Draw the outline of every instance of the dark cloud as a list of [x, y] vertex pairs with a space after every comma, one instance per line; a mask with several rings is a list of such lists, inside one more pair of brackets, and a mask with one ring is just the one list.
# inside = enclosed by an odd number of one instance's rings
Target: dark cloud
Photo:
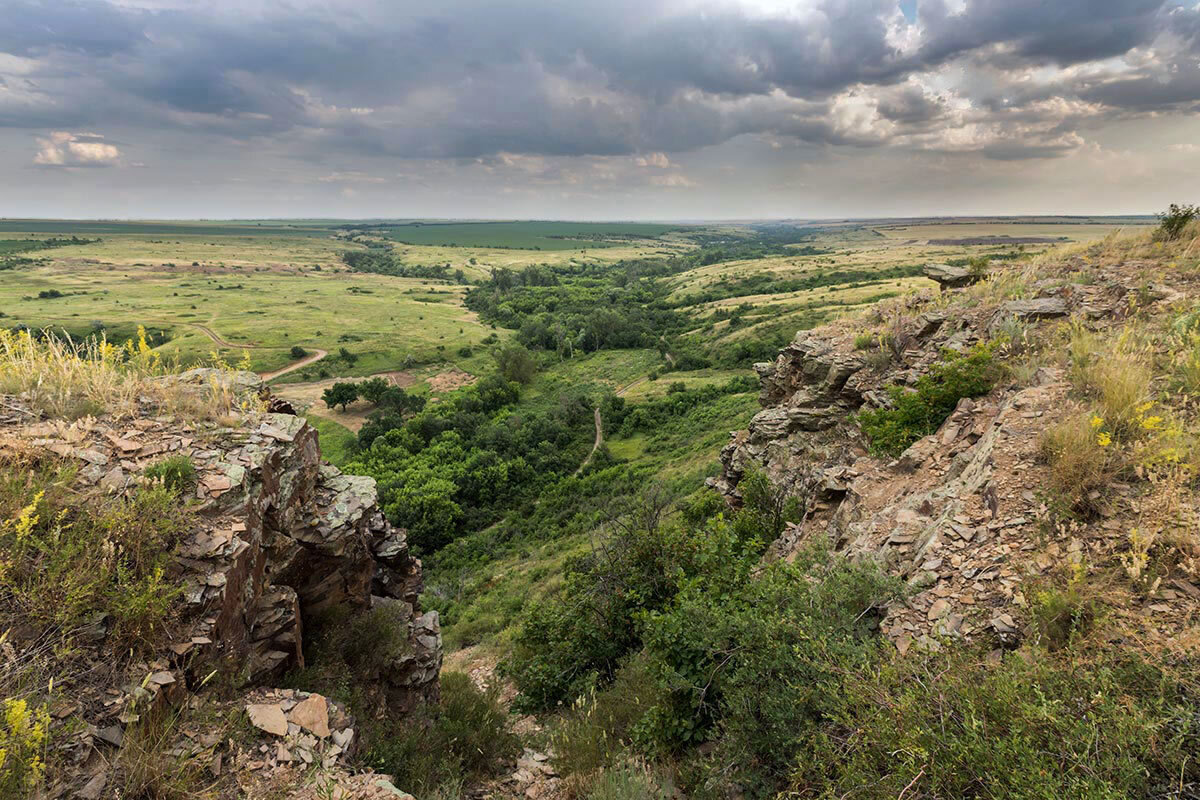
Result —
[[152, 8], [94, 0], [51, 2], [9, 1], [0, 31], [0, 51], [21, 58], [20, 74], [0, 75], [0, 125], [32, 131], [120, 128], [195, 133], [246, 143], [270, 137], [272, 148], [316, 162], [338, 153], [400, 158], [473, 158], [501, 153], [602, 156], [696, 150], [748, 134], [793, 138], [817, 144], [971, 151], [993, 158], [1048, 157], [1070, 153], [1090, 120], [1154, 112], [1195, 113], [1200, 97], [1200, 10], [1160, 0], [923, 0], [912, 23], [893, 0], [815, 0], [786, 15], [731, 1], [699, 6], [676, 0], [581, 2], [521, 0], [498, 4], [453, 0], [423, 6], [366, 0], [333, 4], [217, 2]]

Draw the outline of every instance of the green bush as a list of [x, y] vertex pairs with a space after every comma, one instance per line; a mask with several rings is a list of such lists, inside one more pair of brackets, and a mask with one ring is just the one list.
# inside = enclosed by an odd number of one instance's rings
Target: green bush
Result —
[[436, 707], [419, 709], [401, 722], [388, 719], [369, 725], [366, 733], [369, 745], [364, 759], [368, 765], [393, 777], [397, 785], [423, 796], [461, 785], [465, 780], [477, 780], [493, 774], [508, 759], [514, 758], [520, 751], [520, 740], [508, 729], [508, 715], [496, 690], [480, 691], [464, 673], [446, 672], [441, 674], [441, 699]]
[[175, 454], [145, 468], [144, 476], [155, 481], [161, 482], [163, 486], [172, 492], [182, 493], [194, 485], [197, 473], [194, 464], [188, 456]]
[[181, 590], [175, 578], [172, 555], [177, 539], [191, 524], [173, 492], [163, 487], [145, 488], [127, 497], [84, 499], [72, 493], [73, 471], [64, 465], [36, 464], [0, 464], [0, 551], [5, 555], [0, 570], [0, 612], [15, 614], [25, 626], [74, 630], [101, 616], [111, 625], [107, 635], [117, 650], [141, 652], [157, 645], [165, 633], [170, 610]]
[[1001, 368], [994, 360], [992, 347], [980, 345], [965, 355], [948, 352], [944, 360], [930, 368], [929, 373], [921, 377], [912, 389], [900, 385], [887, 388], [894, 408], [860, 412], [857, 417], [858, 424], [869, 439], [871, 452], [883, 456], [897, 456], [922, 437], [934, 433], [953, 411], [961, 399], [983, 395], [990, 391], [1001, 374]]
[[[1087, 798], [1104, 799], [1185, 797], [1200, 780], [1200, 718], [1194, 713], [1194, 671], [1189, 685], [1176, 674], [1137, 655], [1088, 658], [1078, 655], [1050, 656], [1040, 652], [1006, 656], [998, 666], [987, 666], [978, 655], [964, 648], [948, 648], [944, 653], [904, 659], [888, 658], [869, 668], [844, 671], [836, 684], [824, 688], [834, 696], [820, 725], [809, 728], [790, 745], [791, 770], [783, 789], [799, 797], [839, 797], [849, 793], [868, 800], [889, 800], [901, 796], [937, 798]], [[710, 776], [728, 767], [735, 779], [753, 766], [734, 761], [742, 755], [731, 749], [710, 764]]]
[[1172, 203], [1166, 211], [1157, 215], [1160, 221], [1160, 225], [1157, 233], [1163, 239], [1170, 241], [1180, 238], [1189, 224], [1200, 215], [1200, 207], [1186, 204], [1181, 205]]

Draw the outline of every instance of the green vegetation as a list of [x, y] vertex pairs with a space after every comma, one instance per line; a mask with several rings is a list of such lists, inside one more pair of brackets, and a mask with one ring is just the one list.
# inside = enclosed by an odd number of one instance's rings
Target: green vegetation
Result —
[[3, 598], [0, 602], [0, 617], [10, 623], [18, 619], [35, 630], [81, 631], [101, 614], [107, 619], [109, 639], [118, 651], [147, 652], [163, 640], [172, 603], [180, 591], [170, 578], [175, 569], [171, 555], [177, 538], [188, 528], [189, 520], [174, 494], [165, 488], [144, 488], [128, 497], [83, 502], [68, 488], [74, 475], [68, 466], [53, 461], [7, 462], [0, 466], [0, 545], [5, 557], [0, 573]]
[[1172, 203], [1166, 211], [1158, 215], [1160, 223], [1158, 234], [1165, 240], [1172, 241], [1180, 238], [1190, 223], [1200, 215], [1200, 207], [1185, 204], [1181, 205]]
[[404, 718], [379, 713], [379, 698], [372, 696], [364, 687], [376, 685], [391, 661], [404, 655], [406, 620], [386, 605], [348, 619], [346, 609], [332, 609], [315, 616], [305, 637], [307, 667], [293, 672], [284, 680], [287, 684], [310, 691], [315, 690], [345, 703], [361, 725], [366, 749], [358, 756], [361, 763], [393, 777], [397, 783], [427, 796], [457, 796], [465, 781], [489, 776], [502, 762], [520, 753], [519, 739], [508, 729], [508, 715], [495, 690], [481, 691], [463, 673], [443, 672], [440, 678], [440, 701], [433, 706], [420, 706]]
[[[761, 568], [758, 555], [772, 535], [770, 497], [761, 494], [733, 516], [715, 513], [721, 503], [700, 497], [671, 518], [654, 502], [637, 505], [600, 548], [572, 564], [564, 589], [529, 613], [506, 668], [522, 690], [521, 701], [534, 709], [571, 704], [551, 731], [558, 768], [580, 786], [607, 787], [609, 771], [639, 770], [642, 791], [679, 782], [688, 797], [719, 798], [735, 788], [749, 798], [795, 796], [896, 798], [915, 785], [932, 797], [1151, 797], [1200, 778], [1193, 754], [1200, 737], [1200, 722], [1190, 710], [1195, 675], [1138, 653], [1084, 650], [1077, 589], [1035, 596], [1047, 624], [1058, 625], [1055, 648], [985, 662], [983, 654], [962, 646], [898, 656], [875, 635], [877, 608], [902, 596], [899, 584], [869, 563], [856, 564], [816, 546], [792, 561]], [[645, 757], [661, 765], [645, 772]]]
[[894, 407], [861, 412], [856, 419], [870, 442], [872, 453], [897, 456], [923, 436], [934, 433], [954, 410], [960, 400], [987, 394], [1001, 375], [1000, 365], [995, 362], [992, 348], [981, 344], [965, 355], [948, 351], [943, 361], [931, 367], [928, 373], [920, 377], [914, 387], [891, 386], [888, 391]]
[[382, 506], [394, 524], [408, 528], [414, 546], [425, 553], [439, 549], [465, 532], [485, 527], [521, 500], [528, 499], [557, 478], [574, 470], [585, 458], [593, 427], [592, 402], [583, 394], [563, 394], [542, 409], [518, 412], [515, 406], [520, 396], [520, 385], [492, 375], [407, 419], [395, 416], [396, 428], [382, 418], [363, 438], [371, 442], [346, 469], [376, 478]]
[[195, 482], [197, 473], [194, 465], [190, 457], [183, 455], [174, 455], [166, 458], [147, 467], [144, 472], [146, 478], [159, 482], [170, 491], [179, 494], [190, 488]]
[[679, 230], [681, 226], [642, 223], [512, 222], [485, 222], [471, 223], [449, 222], [415, 222], [404, 224], [359, 224], [344, 226], [347, 230], [368, 233], [406, 244], [457, 247], [476, 247], [539, 250], [573, 250], [608, 247], [616, 240], [633, 239], [654, 239], [672, 231]]
[[309, 424], [316, 428], [319, 436], [322, 457], [336, 467], [342, 468], [357, 452], [358, 437], [355, 433], [334, 421], [317, 415], [310, 414], [306, 418]]

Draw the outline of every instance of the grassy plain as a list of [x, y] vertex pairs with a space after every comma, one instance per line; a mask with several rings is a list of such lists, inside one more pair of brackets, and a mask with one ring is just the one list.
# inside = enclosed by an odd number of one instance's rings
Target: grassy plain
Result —
[[526, 222], [422, 222], [370, 227], [371, 232], [396, 242], [413, 245], [523, 249], [528, 250], [564, 250], [611, 247], [619, 240], [655, 239], [682, 228], [678, 225], [643, 223], [606, 223], [584, 222], [530, 221]]
[[[165, 356], [190, 364], [215, 352], [234, 363], [247, 351], [255, 371], [277, 370], [293, 361], [289, 348], [326, 349], [331, 356], [306, 371], [283, 376], [284, 381], [329, 375], [362, 376], [422, 363], [458, 359], [459, 348], [475, 346], [492, 331], [461, 305], [463, 287], [430, 281], [338, 271], [236, 270], [88, 265], [58, 259], [49, 265], [11, 271], [0, 285], [0, 304], [10, 324], [63, 328], [74, 335], [86, 335], [102, 325], [127, 331], [139, 325], [168, 332], [171, 340], [161, 348]], [[343, 347], [353, 355], [353, 362], [335, 357]], [[38, 297], [42, 292], [62, 292], [62, 297]]]

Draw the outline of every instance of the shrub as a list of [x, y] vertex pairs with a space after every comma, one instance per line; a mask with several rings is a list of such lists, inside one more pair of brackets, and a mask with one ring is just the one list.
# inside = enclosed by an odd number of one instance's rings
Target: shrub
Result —
[[576, 699], [551, 732], [550, 739], [554, 753], [554, 763], [559, 772], [565, 775], [590, 775], [618, 763], [631, 753], [634, 727], [662, 693], [658, 688], [646, 657], [635, 655], [619, 669], [611, 685], [601, 689], [594, 687]]
[[1166, 211], [1158, 214], [1160, 225], [1157, 233], [1159, 237], [1168, 241], [1179, 239], [1189, 224], [1200, 215], [1200, 207], [1185, 204], [1181, 205], [1172, 203]]
[[868, 331], [864, 331], [856, 334], [854, 341], [854, 348], [857, 350], [866, 350], [875, 346], [877, 339], [876, 335], [872, 332]]
[[3, 702], [3, 716], [0, 720], [0, 796], [13, 798], [31, 796], [41, 783], [45, 769], [45, 755], [49, 742], [49, 715], [44, 708], [30, 708], [25, 699], [6, 698]]
[[[1165, 798], [1200, 779], [1200, 767], [1193, 757], [1200, 735], [1200, 720], [1188, 707], [1188, 685], [1163, 667], [1135, 656], [1108, 655], [1086, 658], [1066, 653], [1055, 656], [1038, 653], [1006, 656], [998, 666], [988, 668], [974, 651], [949, 647], [944, 653], [885, 660], [871, 668], [846, 670], [836, 684], [823, 687], [834, 698], [825, 722], [799, 736], [788, 750], [794, 767], [784, 788], [800, 797], [854, 797], [879, 800], [901, 797], [958, 798]], [[724, 751], [707, 773], [719, 780], [723, 769], [738, 778], [755, 765], [730, 760], [737, 752]]]
[[519, 740], [508, 728], [508, 715], [495, 688], [484, 691], [477, 688], [464, 673], [446, 672], [440, 676], [441, 698], [436, 707], [419, 709], [401, 722], [387, 719], [368, 726], [367, 735], [369, 743], [364, 760], [373, 767], [392, 776], [397, 784], [424, 796], [461, 785], [465, 780], [483, 778], [494, 772], [505, 760], [516, 756], [520, 750]]
[[1071, 566], [1064, 586], [1049, 584], [1033, 587], [1031, 608], [1034, 623], [1042, 642], [1051, 650], [1064, 648], [1089, 631], [1095, 621], [1099, 606], [1088, 592], [1086, 584], [1086, 565], [1076, 562]]
[[291, 347], [290, 352], [291, 358], [297, 360], [307, 357], [308, 353], [309, 352], [302, 347], [298, 345]]
[[506, 381], [527, 384], [532, 380], [537, 371], [537, 364], [529, 350], [519, 344], [511, 344], [495, 352], [494, 357], [499, 371]]
[[146, 468], [144, 474], [147, 478], [160, 482], [169, 490], [175, 493], [181, 493], [191, 487], [196, 479], [197, 472], [190, 457], [183, 455], [175, 455], [166, 458]]
[[671, 800], [679, 796], [673, 782], [662, 768], [655, 768], [640, 761], [627, 761], [605, 770], [585, 782], [578, 782], [580, 786], [576, 793], [584, 800]]
[[1109, 433], [1117, 440], [1125, 440], [1138, 435], [1146, 408], [1145, 403], [1153, 378], [1151, 354], [1143, 349], [1136, 349], [1127, 339], [1105, 344], [1081, 328], [1075, 328], [1068, 349], [1070, 364], [1069, 378], [1080, 392], [1098, 403], [1097, 414], [1102, 418]]
[[1120, 463], [1117, 451], [1113, 448], [1111, 435], [1105, 432], [1101, 425], [1094, 424], [1099, 417], [1091, 413], [1071, 417], [1046, 429], [1039, 443], [1041, 456], [1050, 467], [1051, 488], [1071, 508], [1089, 514], [1097, 511], [1102, 500], [1100, 493], [1114, 479]]
[[994, 359], [990, 346], [979, 345], [966, 355], [949, 353], [943, 361], [931, 367], [929, 373], [921, 377], [912, 390], [899, 386], [890, 386], [888, 391], [895, 408], [862, 412], [856, 418], [869, 440], [872, 454], [897, 456], [917, 440], [936, 431], [963, 398], [975, 397], [989, 392], [1001, 374], [1001, 369]]
[[172, 604], [181, 590], [170, 577], [174, 544], [190, 522], [172, 493], [163, 487], [143, 489], [131, 496], [83, 502], [69, 491], [73, 473], [64, 467], [37, 463], [30, 465], [5, 464], [0, 471], [0, 535], [0, 549], [5, 555], [0, 581], [10, 603], [28, 624], [75, 629], [98, 614], [107, 614], [112, 626], [109, 635], [118, 650], [151, 648], [163, 634]]

